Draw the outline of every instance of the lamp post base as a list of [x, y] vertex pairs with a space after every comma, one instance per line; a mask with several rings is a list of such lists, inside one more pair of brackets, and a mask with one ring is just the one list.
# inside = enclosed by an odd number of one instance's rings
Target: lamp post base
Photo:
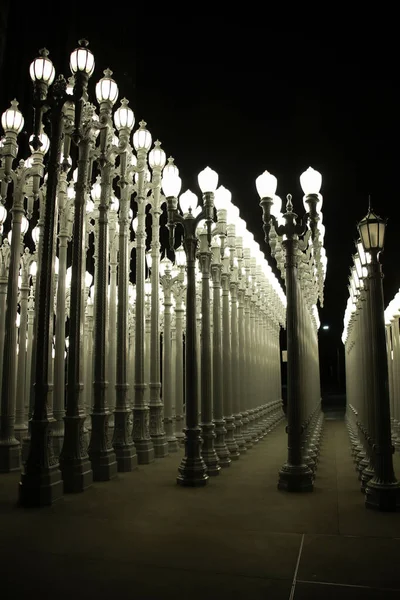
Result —
[[15, 471], [20, 470], [21, 466], [21, 443], [16, 439], [8, 440], [4, 442], [0, 440], [0, 473], [6, 473]]
[[156, 458], [162, 458], [168, 456], [169, 450], [168, 444], [165, 433], [158, 435], [152, 435], [151, 438], [154, 448], [154, 454]]
[[313, 474], [310, 468], [306, 464], [298, 465], [293, 465], [286, 463], [279, 472], [278, 490], [290, 492], [313, 492]]
[[63, 482], [61, 478], [61, 472], [57, 465], [45, 469], [41, 469], [34, 473], [22, 473], [18, 493], [20, 506], [28, 508], [35, 507], [47, 506], [51, 505], [63, 496]]
[[200, 435], [201, 431], [200, 427], [185, 428], [185, 432], [186, 436], [185, 441], [185, 454], [178, 469], [179, 474], [177, 478], [177, 484], [182, 486], [191, 487], [201, 487], [207, 484], [209, 478], [206, 465], [201, 455], [201, 447], [202, 443]]
[[219, 475], [221, 468], [219, 464], [219, 460], [214, 445], [214, 440], [216, 437], [215, 432], [215, 428], [214, 423], [210, 422], [201, 423], [201, 436], [203, 441], [201, 454], [207, 468], [208, 475], [213, 476]]
[[206, 485], [209, 479], [205, 462], [201, 457], [197, 458], [192, 458], [184, 457], [178, 469], [179, 473], [177, 480], [178, 485], [186, 487], [202, 487]]
[[381, 482], [374, 478], [372, 478], [367, 484], [365, 490], [366, 497], [365, 504], [366, 508], [386, 512], [393, 512], [400, 511], [400, 482], [396, 481], [392, 483]]

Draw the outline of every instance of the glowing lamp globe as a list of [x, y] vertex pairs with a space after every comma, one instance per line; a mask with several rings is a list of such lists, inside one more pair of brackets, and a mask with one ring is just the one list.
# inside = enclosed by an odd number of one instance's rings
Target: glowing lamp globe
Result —
[[209, 167], [207, 167], [198, 174], [198, 183], [201, 190], [203, 194], [206, 193], [212, 193], [216, 191], [218, 184], [218, 174], [213, 170]]
[[1, 121], [2, 126], [5, 132], [15, 132], [16, 134], [20, 133], [24, 125], [24, 119], [22, 114], [17, 107], [19, 104], [15, 98], [11, 103], [11, 107], [2, 114]]
[[113, 105], [116, 101], [119, 93], [117, 83], [111, 78], [112, 72], [110, 69], [105, 69], [103, 73], [105, 75], [96, 85], [95, 91], [97, 100], [99, 104], [104, 102], [108, 102]]
[[256, 182], [256, 188], [259, 195], [261, 199], [264, 198], [274, 198], [276, 192], [277, 186], [277, 178], [266, 170], [261, 175], [257, 177]]
[[184, 215], [188, 214], [190, 211], [194, 211], [197, 207], [198, 203], [198, 199], [196, 195], [192, 191], [188, 190], [182, 194], [179, 198], [179, 204], [182, 211]]
[[228, 210], [231, 203], [232, 194], [228, 189], [221, 185], [216, 189], [214, 196], [214, 203], [217, 210]]
[[83, 73], [90, 77], [93, 73], [95, 65], [94, 57], [92, 52], [87, 48], [88, 44], [87, 40], [79, 40], [79, 47], [74, 50], [70, 56], [70, 67], [72, 74]]
[[161, 147], [161, 143], [157, 140], [154, 145], [154, 148], [150, 151], [149, 156], [149, 164], [151, 169], [158, 168], [163, 169], [165, 165], [166, 161], [166, 155], [164, 151]]
[[119, 131], [124, 128], [132, 130], [135, 122], [134, 111], [128, 106], [129, 102], [125, 97], [121, 101], [121, 106], [115, 111], [114, 116], [114, 123], [117, 130]]
[[133, 138], [133, 143], [136, 151], [141, 150], [149, 151], [152, 141], [152, 137], [150, 133], [146, 128], [146, 122], [142, 120], [139, 124], [139, 129], [134, 133]]
[[164, 168], [162, 180], [162, 187], [164, 194], [167, 198], [170, 197], [174, 197], [176, 198], [179, 194], [182, 185], [182, 181], [180, 177], [173, 172], [168, 172], [166, 173]]
[[307, 170], [300, 175], [300, 182], [304, 195], [315, 195], [319, 194], [321, 188], [322, 182], [322, 175], [317, 171], [310, 166]]
[[48, 86], [49, 86], [53, 83], [55, 76], [55, 70], [52, 61], [48, 58], [49, 52], [44, 48], [39, 51], [39, 57], [34, 60], [31, 64], [29, 70], [30, 76], [33, 82], [42, 82]]

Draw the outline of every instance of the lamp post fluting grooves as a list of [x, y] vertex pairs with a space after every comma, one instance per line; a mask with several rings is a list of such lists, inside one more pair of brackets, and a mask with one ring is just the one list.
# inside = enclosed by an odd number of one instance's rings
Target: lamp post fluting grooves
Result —
[[126, 151], [121, 156], [119, 185], [121, 193], [119, 212], [119, 249], [118, 282], [117, 326], [116, 363], [116, 404], [114, 414], [114, 422], [113, 445], [117, 462], [118, 471], [125, 472], [133, 470], [137, 465], [137, 456], [131, 434], [132, 430], [132, 410], [129, 405], [128, 394], [129, 387], [127, 370], [128, 360], [128, 295], [129, 273], [128, 245], [129, 223], [130, 185], [126, 178]]
[[[145, 357], [144, 353], [145, 343], [145, 244], [146, 236], [145, 223], [146, 191], [147, 153], [151, 142], [150, 134], [145, 128], [146, 122], [140, 121], [140, 129], [134, 133], [134, 144], [137, 151], [137, 192], [136, 197], [138, 222], [136, 233], [136, 274], [135, 337], [135, 380], [134, 387], [135, 391], [133, 413], [133, 431], [132, 435], [136, 448], [139, 464], [148, 464], [154, 461], [154, 448], [149, 429], [149, 408], [145, 400], [145, 393], [147, 386], [145, 379]], [[150, 137], [150, 143], [141, 142], [146, 136]]]
[[[46, 207], [43, 222], [39, 277], [38, 282], [36, 335], [37, 341], [34, 370], [35, 382], [33, 388], [34, 392], [33, 411], [31, 422], [31, 438], [28, 456], [22, 472], [19, 487], [19, 501], [22, 506], [39, 506], [51, 504], [62, 496], [63, 486], [58, 460], [53, 453], [50, 421], [49, 416], [49, 396], [52, 392], [52, 376], [50, 372], [52, 341], [54, 262], [54, 256], [56, 233], [56, 200], [61, 149], [61, 140], [63, 124], [62, 117], [62, 109], [66, 88], [65, 80], [61, 75], [53, 87], [51, 114], [52, 125], [46, 197]], [[46, 92], [37, 104], [35, 112], [35, 134], [37, 139], [40, 128], [41, 110], [48, 91], [46, 86]]]
[[150, 412], [150, 434], [153, 444], [155, 457], [160, 458], [168, 456], [168, 445], [163, 420], [163, 403], [161, 399], [160, 362], [160, 322], [159, 267], [160, 242], [159, 238], [160, 232], [159, 228], [161, 211], [161, 172], [166, 160], [165, 152], [162, 150], [160, 142], [156, 140], [154, 149], [149, 154], [149, 162], [153, 172], [151, 208], [152, 223], [151, 258], [151, 316], [150, 361], [150, 380], [149, 384], [150, 392], [149, 408]]
[[235, 437], [235, 420], [233, 415], [232, 402], [232, 376], [231, 353], [230, 309], [229, 292], [230, 284], [229, 261], [229, 257], [224, 257], [221, 276], [222, 294], [222, 345], [223, 367], [223, 395], [224, 415], [226, 426], [226, 432], [225, 441], [230, 454], [231, 460], [237, 460], [240, 455]]
[[395, 476], [393, 466], [393, 454], [394, 450], [391, 440], [391, 434], [388, 386], [388, 368], [387, 361], [384, 316], [384, 306], [382, 280], [382, 271], [376, 250], [370, 249], [371, 261], [367, 266], [370, 291], [371, 339], [375, 395], [375, 443], [374, 450], [375, 458], [374, 462], [375, 476], [366, 483], [366, 500], [365, 504], [367, 508], [392, 511], [400, 509], [400, 485]]
[[203, 444], [202, 449], [202, 455], [207, 467], [209, 475], [218, 475], [220, 471], [219, 459], [214, 446], [215, 432], [215, 426], [213, 422], [212, 367], [211, 342], [210, 288], [210, 269], [212, 254], [208, 247], [207, 236], [207, 230], [203, 229], [199, 234], [200, 242], [199, 258], [200, 268], [202, 274], [201, 291], [201, 311], [202, 317], [201, 328], [201, 427]]
[[219, 459], [219, 463], [221, 467], [227, 467], [231, 465], [230, 454], [225, 441], [226, 430], [225, 425], [223, 405], [223, 373], [222, 350], [221, 308], [221, 271], [222, 269], [219, 244], [212, 245], [212, 253], [211, 272], [213, 284], [213, 352], [212, 356], [213, 366], [213, 407], [215, 431], [216, 437], [214, 446]]

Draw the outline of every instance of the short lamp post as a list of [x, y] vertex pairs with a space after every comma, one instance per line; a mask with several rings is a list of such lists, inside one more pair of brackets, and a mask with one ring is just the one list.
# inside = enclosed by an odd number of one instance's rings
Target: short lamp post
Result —
[[[302, 446], [303, 429], [302, 422], [303, 417], [302, 412], [307, 401], [303, 397], [301, 382], [302, 347], [301, 314], [300, 296], [301, 292], [298, 269], [298, 250], [302, 248], [302, 241], [299, 237], [305, 235], [309, 221], [313, 239], [319, 217], [317, 207], [322, 198], [319, 193], [322, 180], [321, 175], [311, 167], [299, 178], [305, 195], [304, 202], [309, 207], [302, 220], [293, 212], [292, 195], [287, 195], [286, 212], [281, 216], [279, 202], [275, 202], [277, 183], [277, 179], [267, 171], [257, 178], [256, 185], [260, 198], [260, 205], [263, 211], [263, 226], [266, 242], [270, 243], [270, 233], [272, 224], [278, 236], [284, 236], [282, 243], [285, 254], [285, 276], [287, 307], [286, 313], [287, 349], [287, 409], [288, 459], [279, 472], [278, 489], [290, 492], [308, 492], [313, 490], [313, 473], [305, 461]], [[278, 221], [278, 217], [284, 221]]]
[[400, 483], [396, 479], [393, 467], [393, 455], [394, 449], [391, 438], [390, 405], [388, 379], [388, 371], [385, 329], [383, 288], [382, 281], [383, 275], [379, 255], [383, 250], [386, 225], [386, 221], [378, 216], [369, 208], [367, 215], [359, 222], [358, 228], [364, 252], [369, 253], [371, 260], [366, 263], [368, 271], [371, 329], [370, 345], [372, 349], [373, 398], [375, 421], [374, 467], [375, 475], [366, 483], [366, 508], [383, 511], [393, 511], [400, 510]]
[[[211, 225], [214, 219], [214, 195], [218, 182], [218, 174], [208, 167], [201, 172], [198, 177], [199, 185], [203, 193], [203, 208], [195, 217], [189, 205], [187, 213], [182, 205], [183, 217], [178, 211], [178, 202], [177, 198], [181, 188], [181, 181], [177, 167], [169, 163], [163, 173], [162, 186], [167, 201], [168, 225], [170, 233], [170, 246], [174, 248], [174, 232], [177, 222], [181, 225], [184, 231], [183, 244], [186, 254], [187, 287], [186, 304], [186, 331], [185, 350], [186, 354], [185, 373], [186, 404], [185, 455], [178, 470], [177, 484], [184, 486], [198, 487], [206, 485], [208, 481], [207, 468], [201, 454], [201, 429], [199, 425], [198, 370], [197, 366], [196, 305], [196, 260], [198, 241], [196, 230], [199, 222], [205, 219], [207, 231], [207, 240], [209, 247], [211, 243]], [[188, 191], [185, 197], [187, 199]]]

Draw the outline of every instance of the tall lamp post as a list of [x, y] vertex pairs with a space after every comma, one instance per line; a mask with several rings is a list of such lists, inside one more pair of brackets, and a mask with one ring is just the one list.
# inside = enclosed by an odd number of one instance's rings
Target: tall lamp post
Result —
[[201, 172], [198, 177], [199, 185], [203, 193], [203, 207], [195, 218], [190, 207], [183, 217], [178, 211], [178, 202], [177, 197], [181, 188], [181, 180], [176, 167], [163, 173], [162, 186], [167, 201], [168, 221], [168, 226], [170, 233], [170, 243], [172, 250], [174, 246], [174, 232], [177, 222], [183, 227], [184, 236], [183, 243], [186, 254], [187, 285], [186, 306], [186, 338], [185, 342], [186, 362], [185, 366], [186, 372], [185, 384], [186, 394], [186, 406], [185, 455], [180, 465], [177, 480], [178, 485], [196, 487], [206, 485], [208, 480], [207, 468], [201, 454], [201, 429], [199, 425], [198, 396], [198, 378], [196, 336], [196, 254], [198, 242], [196, 231], [199, 222], [205, 218], [207, 230], [207, 240], [209, 247], [211, 243], [211, 225], [214, 219], [214, 195], [218, 182], [218, 174], [208, 167]]
[[369, 208], [367, 215], [359, 222], [358, 229], [364, 251], [369, 253], [371, 260], [366, 265], [368, 272], [371, 328], [372, 367], [374, 390], [375, 433], [374, 462], [375, 475], [367, 483], [365, 491], [366, 495], [365, 504], [367, 508], [384, 511], [393, 511], [400, 510], [400, 483], [396, 479], [393, 467], [393, 455], [394, 449], [391, 438], [390, 407], [385, 329], [383, 288], [382, 281], [383, 276], [379, 255], [383, 250], [386, 225], [386, 221], [378, 216]]
[[287, 409], [288, 459], [279, 472], [278, 489], [290, 492], [307, 492], [313, 490], [313, 473], [304, 460], [302, 445], [303, 428], [302, 423], [303, 418], [302, 414], [306, 399], [302, 397], [301, 375], [300, 370], [302, 355], [300, 317], [300, 287], [298, 269], [298, 250], [303, 249], [303, 242], [298, 238], [306, 233], [307, 223], [310, 222], [313, 239], [319, 217], [317, 207], [321, 199], [319, 192], [322, 180], [321, 175], [310, 168], [300, 179], [305, 195], [305, 202], [310, 208], [301, 221], [293, 211], [292, 196], [287, 194], [286, 212], [282, 215], [283, 223], [278, 223], [279, 203], [274, 203], [277, 184], [276, 178], [266, 171], [256, 179], [256, 185], [260, 198], [260, 205], [263, 211], [263, 226], [266, 242], [270, 242], [269, 234], [273, 224], [278, 236], [286, 236], [282, 243], [285, 254], [285, 275], [287, 308], [286, 312], [287, 348]]

